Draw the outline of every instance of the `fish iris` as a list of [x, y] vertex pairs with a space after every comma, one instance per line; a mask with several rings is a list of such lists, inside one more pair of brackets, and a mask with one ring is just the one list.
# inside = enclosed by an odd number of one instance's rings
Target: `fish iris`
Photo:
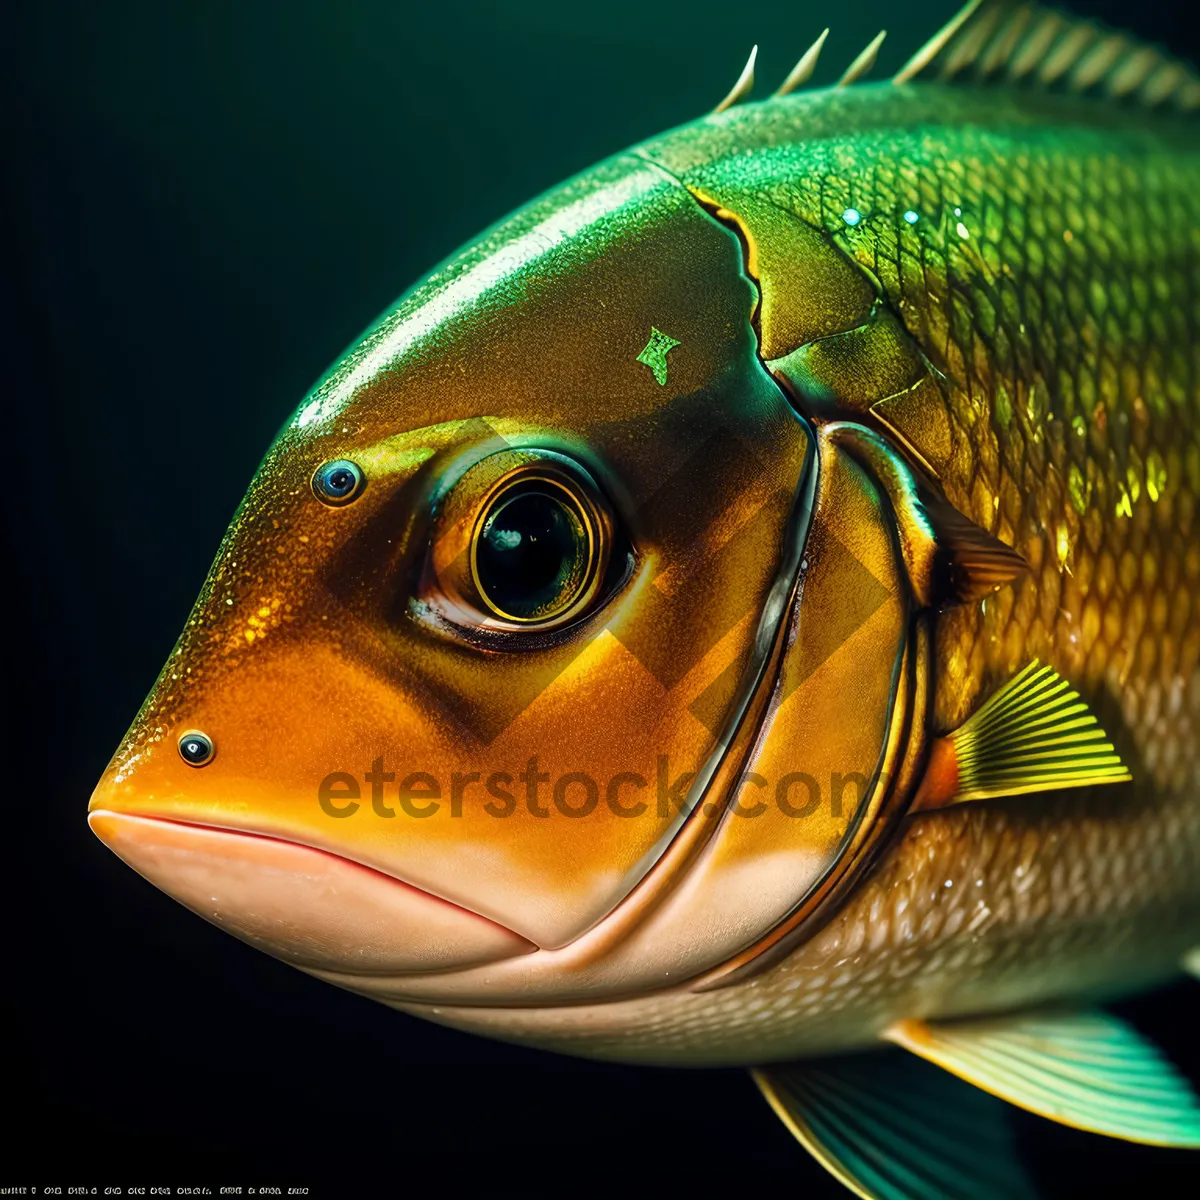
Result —
[[585, 521], [566, 493], [551, 485], [543, 484], [526, 489], [513, 489], [496, 500], [482, 522], [476, 542], [474, 569], [480, 595], [498, 616], [517, 621], [537, 621], [560, 615], [579, 599], [588, 577], [593, 542]]

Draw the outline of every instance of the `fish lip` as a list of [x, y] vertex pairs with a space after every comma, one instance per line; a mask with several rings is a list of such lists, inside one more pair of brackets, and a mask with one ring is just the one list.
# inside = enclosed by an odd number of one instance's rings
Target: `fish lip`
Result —
[[[89, 808], [87, 815], [88, 823], [94, 834], [93, 818], [116, 818], [184, 828], [208, 831], [295, 846], [351, 865], [374, 874], [394, 885], [433, 899], [469, 916], [485, 921], [510, 934], [528, 942], [529, 938], [501, 922], [446, 897], [427, 890], [378, 867], [314, 844], [275, 833], [223, 825], [107, 808]], [[354, 974], [369, 979], [379, 972], [344, 972], [349, 976]], [[532, 951], [540, 948], [531, 942]]]

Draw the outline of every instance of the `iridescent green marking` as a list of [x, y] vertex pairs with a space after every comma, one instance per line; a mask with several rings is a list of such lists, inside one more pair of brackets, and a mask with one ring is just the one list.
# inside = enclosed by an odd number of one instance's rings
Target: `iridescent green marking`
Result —
[[1090, 481], [1085, 481], [1083, 474], [1076, 465], [1072, 464], [1069, 469], [1068, 476], [1068, 489], [1073, 504], [1077, 512], [1082, 515], [1086, 512], [1091, 499], [1092, 487]]
[[1007, 429], [1011, 422], [1012, 416], [1012, 407], [1011, 398], [1007, 390], [1002, 384], [998, 384], [996, 391], [995, 412], [998, 423], [1002, 428]]
[[652, 326], [650, 339], [645, 347], [637, 357], [637, 361], [649, 367], [660, 386], [666, 386], [668, 375], [667, 355], [670, 351], [681, 343], [680, 342]]

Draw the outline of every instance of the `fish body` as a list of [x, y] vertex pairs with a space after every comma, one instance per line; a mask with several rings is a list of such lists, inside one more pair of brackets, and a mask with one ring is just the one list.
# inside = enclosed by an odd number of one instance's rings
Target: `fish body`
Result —
[[[930, 689], [934, 727], [951, 730], [1031, 658], [1039, 657], [1073, 680], [1141, 769], [1138, 787], [1061, 797], [1038, 795], [912, 819], [862, 889], [823, 930], [773, 969], [729, 989], [638, 998], [587, 1012], [587, 1054], [737, 1064], [749, 1053], [777, 1059], [873, 1042], [900, 1010], [927, 1016], [961, 1015], [1072, 995], [1120, 994], [1172, 976], [1200, 926], [1200, 807], [1197, 803], [1200, 638], [1192, 602], [1200, 561], [1193, 522], [1200, 456], [1197, 440], [1199, 159], [1188, 130], [1057, 96], [882, 85], [769, 101], [647, 144], [640, 152], [732, 211], [747, 194], [822, 230], [879, 282], [886, 303], [944, 390], [923, 390], [901, 433], [934, 461], [951, 503], [1024, 554], [1032, 570], [1005, 589], [939, 616]], [[523, 1022], [546, 1045], [569, 1043], [579, 1012], [565, 1011], [543, 1032], [544, 1012]], [[783, 306], [808, 282], [781, 262]], [[454, 1019], [498, 1033], [501, 1020], [459, 1011]], [[916, 389], [903, 377], [865, 394], [877, 398]], [[792, 347], [782, 338], [763, 353], [784, 360]]]
[[[435, 1021], [583, 1055], [634, 1062], [761, 1066], [893, 1043], [1017, 1104], [1103, 1132], [1175, 1144], [1200, 1140], [1200, 1109], [1149, 1049], [1104, 1015], [1041, 1019], [1045, 1004], [1087, 1006], [1168, 980], [1200, 941], [1200, 626], [1195, 506], [1200, 487], [1200, 140], [1188, 112], [1200, 89], [1185, 69], [1143, 51], [1135, 69], [1091, 27], [1046, 26], [1026, 8], [972, 4], [925, 57], [1011, 76], [1004, 82], [863, 83], [729, 108], [608, 160], [498, 224], [407, 294], [318, 382], [263, 461], [174, 654], [92, 799], [92, 828], [135, 868], [207, 918], [319, 977]], [[910, 1195], [823, 1118], [862, 1075], [796, 1073], [791, 1066], [756, 1076], [777, 1111], [833, 1172], [864, 1196]], [[1097, 1048], [1083, 1101], [1064, 1109], [1056, 1064]], [[1147, 1074], [1120, 1119], [1095, 1099], [1128, 1062]], [[1069, 71], [1079, 90], [1139, 90], [1142, 105], [1049, 88]], [[1021, 1054], [1054, 1077], [1005, 1070]]]

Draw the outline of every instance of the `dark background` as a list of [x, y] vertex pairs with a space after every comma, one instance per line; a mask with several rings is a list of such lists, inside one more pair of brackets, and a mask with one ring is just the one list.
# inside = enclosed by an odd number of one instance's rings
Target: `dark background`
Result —
[[[846, 1196], [792, 1141], [743, 1074], [606, 1067], [500, 1045], [422, 1023], [307, 978], [217, 931], [152, 889], [92, 838], [83, 818], [89, 792], [172, 646], [227, 522], [271, 437], [323, 368], [409, 283], [492, 220], [595, 160], [709, 109], [733, 81], [752, 42], [760, 42], [760, 92], [771, 88], [825, 23], [833, 23], [822, 79], [830, 80], [882, 24], [892, 28], [879, 65], [891, 71], [948, 15], [951, 0], [865, 1], [830, 12], [791, 0], [607, 0], [603, 3], [208, 3], [53, 3], [6, 7], [5, 222], [11, 290], [6, 321], [6, 669], [10, 740], [2, 850], [6, 899], [0, 999], [4, 1010], [0, 1185], [299, 1184], [324, 1197], [393, 1194], [434, 1185], [458, 1191], [739, 1190]], [[1159, 1194], [1195, 1159], [1090, 1137], [1019, 1114], [1020, 1151], [1052, 1196]], [[1184, 983], [1124, 1009], [1197, 1076], [1196, 986]], [[1169, 0], [1073, 4], [1199, 58], [1197, 19]]]

